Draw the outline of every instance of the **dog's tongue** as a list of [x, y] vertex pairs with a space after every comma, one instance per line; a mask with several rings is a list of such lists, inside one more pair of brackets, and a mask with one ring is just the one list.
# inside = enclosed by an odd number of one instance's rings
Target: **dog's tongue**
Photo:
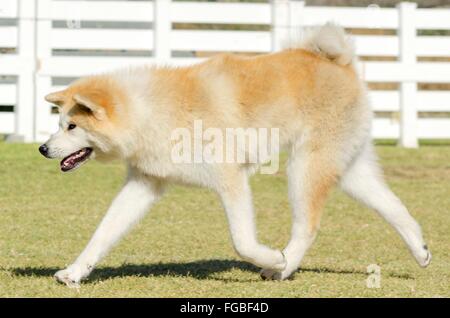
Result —
[[71, 154], [63, 159], [60, 163], [60, 167], [63, 172], [66, 172], [71, 170], [77, 167], [84, 161], [88, 158], [92, 150], [92, 149], [88, 148], [84, 148], [80, 150]]

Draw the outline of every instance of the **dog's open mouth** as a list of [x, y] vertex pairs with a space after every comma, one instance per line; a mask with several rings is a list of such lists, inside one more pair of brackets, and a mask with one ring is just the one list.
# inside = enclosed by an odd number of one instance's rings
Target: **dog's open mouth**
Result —
[[87, 147], [73, 153], [63, 159], [60, 163], [61, 170], [64, 172], [67, 172], [79, 167], [80, 166], [87, 161], [92, 153], [93, 149]]

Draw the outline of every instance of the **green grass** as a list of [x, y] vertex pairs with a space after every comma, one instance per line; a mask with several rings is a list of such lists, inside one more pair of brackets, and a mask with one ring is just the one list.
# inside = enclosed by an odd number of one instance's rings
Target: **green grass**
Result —
[[[417, 150], [407, 150], [385, 145], [377, 147], [390, 185], [402, 199], [422, 226], [434, 259], [427, 269], [419, 268], [396, 233], [374, 213], [352, 201], [337, 190], [333, 192], [328, 202], [317, 241], [305, 258], [301, 269], [292, 280], [282, 282], [260, 281], [257, 268], [239, 260], [232, 248], [224, 214], [216, 195], [204, 189], [176, 187], [171, 188], [165, 197], [151, 212], [101, 263], [79, 290], [70, 289], [55, 282], [52, 277], [55, 271], [68, 265], [82, 251], [121, 184], [125, 170], [119, 163], [104, 165], [91, 162], [75, 173], [61, 174], [56, 161], [46, 160], [39, 155], [36, 145], [10, 144], [0, 143], [0, 297], [130, 297], [403, 297], [449, 297], [450, 226], [450, 146], [424, 146]], [[290, 216], [284, 172], [273, 176], [259, 175], [252, 179], [260, 240], [274, 247], [283, 248], [289, 237]], [[381, 288], [366, 288], [367, 267], [370, 263], [381, 266]]]

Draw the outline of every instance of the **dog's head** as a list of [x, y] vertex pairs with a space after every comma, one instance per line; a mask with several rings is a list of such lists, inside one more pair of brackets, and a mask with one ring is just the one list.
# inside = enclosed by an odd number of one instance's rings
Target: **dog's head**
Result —
[[119, 114], [125, 102], [124, 97], [120, 94], [120, 90], [110, 79], [99, 77], [90, 77], [78, 81], [62, 91], [51, 93], [44, 98], [58, 107], [60, 116], [59, 125], [59, 130], [51, 136], [47, 142], [40, 146], [39, 150], [46, 158], [62, 158], [60, 165], [62, 171], [67, 172], [79, 167], [90, 158], [113, 158], [118, 156], [118, 144], [121, 138], [117, 134], [117, 125], [120, 125]]

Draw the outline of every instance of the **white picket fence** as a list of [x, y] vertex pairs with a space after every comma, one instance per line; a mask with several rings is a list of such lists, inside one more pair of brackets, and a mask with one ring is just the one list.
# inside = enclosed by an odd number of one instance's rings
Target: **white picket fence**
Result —
[[[5, 76], [10, 81], [0, 81], [0, 109], [6, 105], [14, 105], [14, 112], [0, 111], [0, 133], [10, 134], [27, 142], [45, 140], [57, 127], [57, 115], [51, 112], [51, 105], [46, 104], [43, 97], [48, 92], [58, 89], [70, 79], [129, 65], [155, 63], [182, 65], [202, 60], [195, 52], [269, 52], [279, 49], [281, 42], [302, 27], [322, 24], [328, 21], [334, 21], [347, 28], [360, 29], [384, 29], [395, 30], [394, 35], [354, 35], [357, 53], [361, 56], [397, 56], [395, 61], [367, 61], [360, 64], [362, 76], [369, 82], [399, 83], [399, 90], [373, 90], [371, 95], [374, 111], [391, 113], [400, 115], [374, 119], [373, 134], [374, 138], [396, 138], [405, 147], [416, 147], [418, 138], [437, 139], [450, 137], [450, 117], [420, 118], [418, 112], [450, 114], [450, 90], [418, 90], [418, 83], [450, 83], [450, 60], [432, 61], [418, 61], [418, 57], [450, 57], [450, 37], [448, 32], [441, 36], [418, 35], [417, 30], [450, 30], [450, 9], [418, 9], [414, 3], [400, 3], [396, 8], [316, 7], [305, 6], [303, 1], [279, 0], [263, 3], [182, 2], [171, 0], [137, 1], [0, 0], [0, 48], [8, 48], [4, 54], [0, 54], [0, 77]], [[267, 31], [218, 30], [199, 28], [201, 24], [250, 25], [263, 25]], [[181, 23], [190, 23], [190, 29], [176, 27]]]

